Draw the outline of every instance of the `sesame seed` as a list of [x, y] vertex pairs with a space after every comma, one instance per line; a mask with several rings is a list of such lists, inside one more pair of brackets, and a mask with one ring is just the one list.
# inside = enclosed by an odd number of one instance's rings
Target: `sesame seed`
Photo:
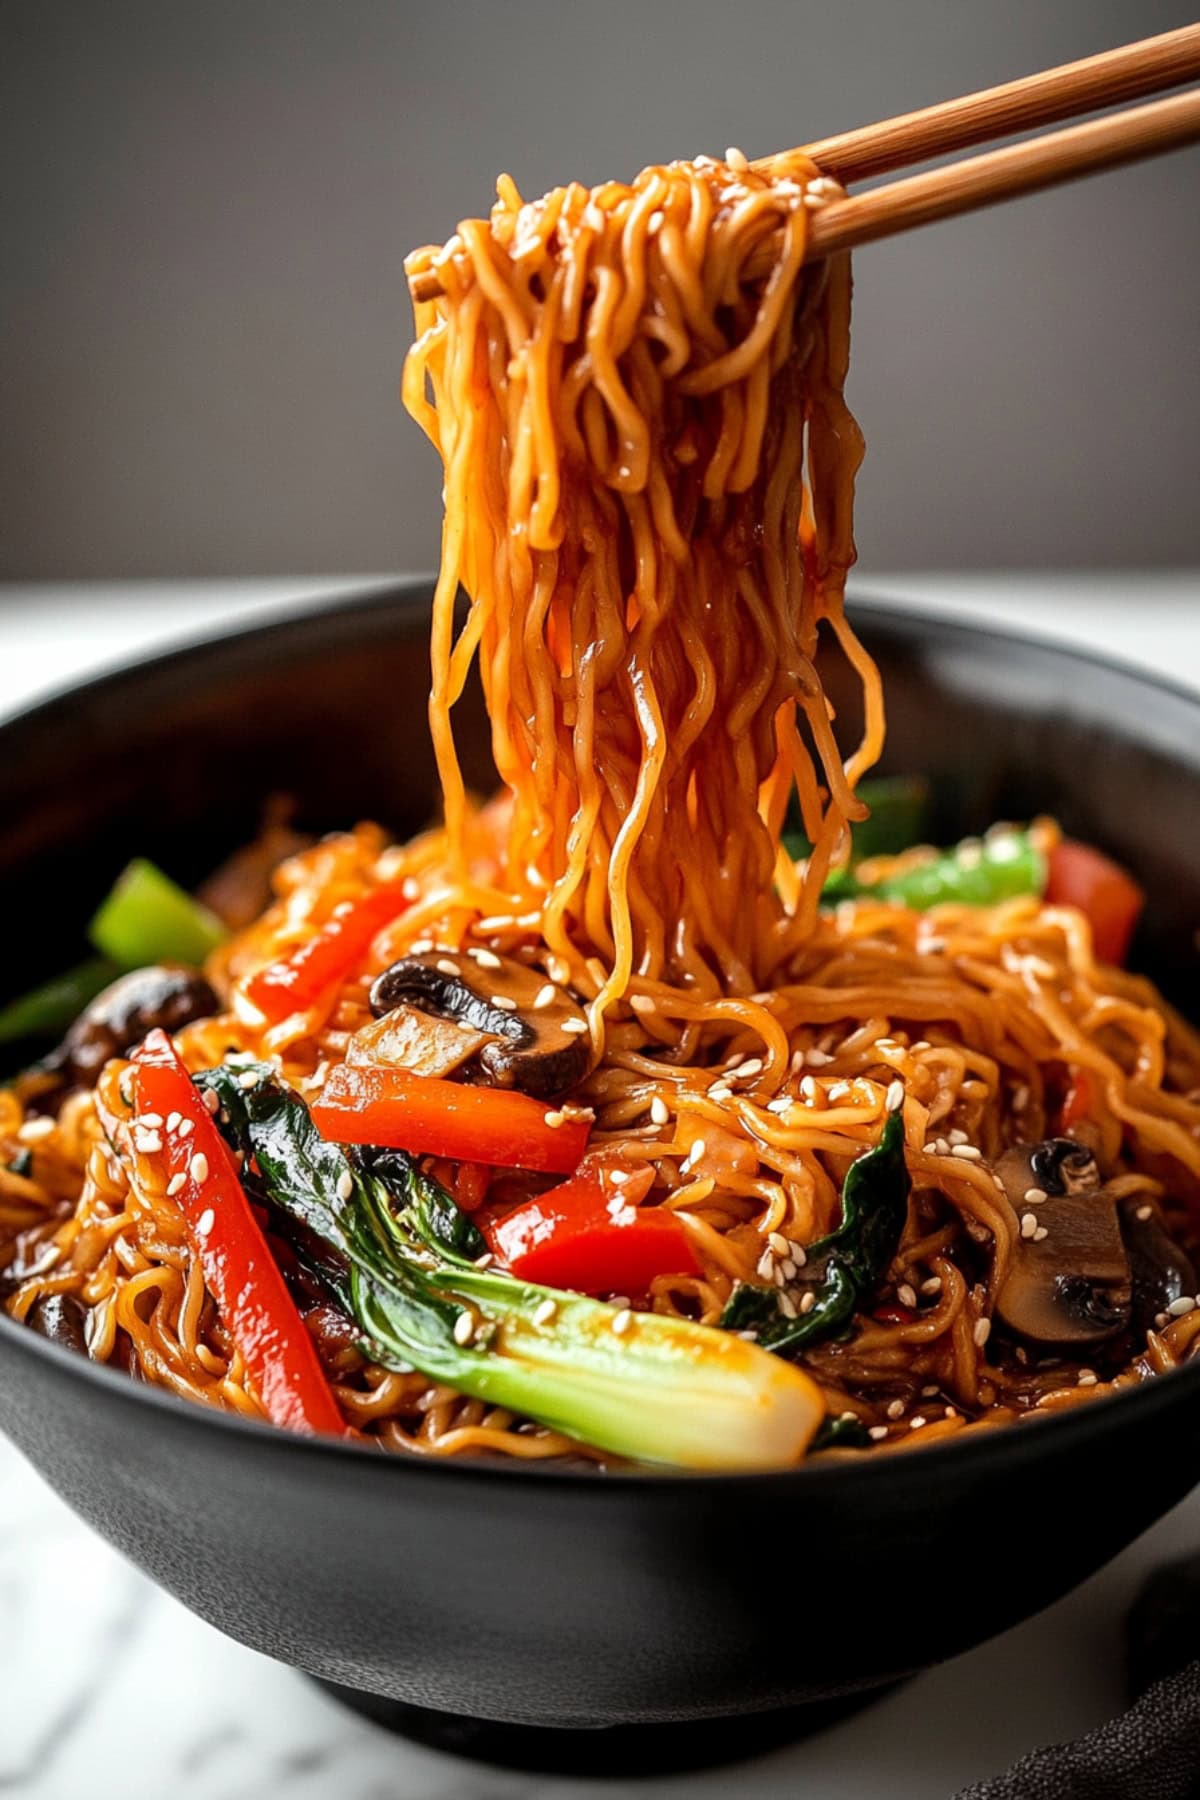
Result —
[[166, 1193], [168, 1197], [173, 1197], [180, 1192], [186, 1183], [186, 1177], [184, 1173], [180, 1172], [171, 1177], [166, 1187]]
[[181, 1120], [181, 1114], [177, 1111], [172, 1111], [167, 1115], [166, 1124], [166, 1129], [168, 1133], [173, 1133], [177, 1128]]
[[904, 1098], [904, 1084], [897, 1078], [889, 1084], [885, 1098], [885, 1110], [890, 1114], [897, 1112], [902, 1106]]
[[1046, 1226], [1038, 1226], [1034, 1232], [1033, 1239], [1036, 1242], [1044, 1241], [1049, 1234]]
[[752, 1058], [745, 1061], [735, 1070], [729, 1070], [729, 1075], [741, 1079], [751, 1079], [762, 1072], [764, 1065], [761, 1058]]
[[336, 1184], [336, 1192], [339, 1199], [345, 1202], [351, 1198], [353, 1191], [353, 1178], [349, 1170], [343, 1170], [338, 1176]]
[[515, 1013], [518, 1009], [516, 1001], [507, 995], [493, 994], [491, 998], [491, 1004], [499, 1010], [510, 1013]]
[[1081, 1387], [1088, 1387], [1097, 1385], [1098, 1381], [1098, 1377], [1095, 1372], [1089, 1369], [1080, 1370], [1077, 1376], [1077, 1385]]
[[935, 1141], [935, 1150], [937, 1155], [942, 1156], [946, 1156], [950, 1154], [950, 1147], [947, 1139], [939, 1136]]
[[566, 984], [569, 979], [570, 973], [569, 966], [563, 957], [551, 956], [546, 959], [546, 971], [550, 978], [561, 986]]
[[798, 1310], [801, 1315], [806, 1315], [812, 1311], [817, 1302], [817, 1296], [815, 1290], [809, 1289], [800, 1298]]
[[935, 1139], [923, 1144], [922, 1153], [931, 1156], [936, 1154], [937, 1148]]
[[623, 1336], [629, 1329], [633, 1321], [633, 1312], [628, 1308], [623, 1308], [617, 1313], [612, 1322], [612, 1330], [614, 1335]]
[[781, 1293], [778, 1302], [779, 1310], [783, 1317], [789, 1320], [794, 1320], [797, 1316], [797, 1309], [795, 1301], [787, 1293]]
[[487, 933], [510, 928], [516, 923], [512, 915], [489, 915], [478, 920], [477, 927], [480, 931]]
[[817, 1086], [812, 1076], [804, 1076], [799, 1085], [799, 1091], [802, 1098], [809, 1103], [813, 1103], [817, 1096]]
[[1140, 1222], [1146, 1222], [1152, 1217], [1153, 1211], [1153, 1207], [1147, 1204], [1140, 1207], [1136, 1210], [1135, 1217]]
[[473, 960], [481, 967], [492, 970], [502, 967], [501, 958], [489, 949], [480, 947], [471, 949], [469, 953]]
[[777, 1097], [768, 1102], [766, 1110], [772, 1114], [783, 1115], [790, 1110], [792, 1103], [791, 1097], [785, 1094]]
[[547, 982], [538, 991], [532, 1003], [534, 1010], [540, 1010], [546, 1008], [554, 1001], [557, 990], [553, 983]]
[[195, 1128], [194, 1123], [191, 1119], [183, 1118], [179, 1126], [177, 1135], [181, 1138], [185, 1138], [190, 1137], [193, 1133]]
[[783, 1271], [783, 1266], [781, 1261], [776, 1261], [772, 1265], [770, 1278], [778, 1288], [784, 1288], [787, 1284], [787, 1279]]
[[834, 1060], [832, 1056], [822, 1050], [814, 1048], [807, 1051], [805, 1061], [810, 1068], [818, 1068], [827, 1066]]
[[1169, 1322], [1169, 1315], [1163, 1311], [1155, 1315], [1154, 1323], [1157, 1330], [1162, 1330]]
[[650, 1110], [650, 1116], [653, 1123], [660, 1126], [666, 1125], [669, 1121], [670, 1115], [669, 1110], [664, 1100], [658, 1094], [651, 1099]]
[[964, 1160], [982, 1161], [982, 1153], [978, 1147], [967, 1143], [954, 1143], [951, 1148], [951, 1154]]
[[803, 1267], [807, 1260], [807, 1253], [805, 1247], [793, 1240], [788, 1240], [788, 1247], [790, 1255], [798, 1267]]
[[137, 1123], [149, 1129], [157, 1129], [163, 1126], [163, 1116], [155, 1112], [147, 1112], [139, 1116]]
[[982, 1349], [987, 1342], [991, 1331], [991, 1319], [982, 1316], [976, 1323], [973, 1329], [973, 1339], [975, 1346]]
[[694, 1166], [705, 1156], [707, 1147], [704, 1139], [700, 1137], [694, 1140], [688, 1158], [689, 1164]]
[[657, 1009], [657, 1003], [652, 997], [642, 994], [634, 994], [629, 997], [629, 1003], [632, 1009], [641, 1014], [654, 1013]]
[[593, 1108], [569, 1102], [564, 1104], [561, 1110], [564, 1119], [584, 1123], [593, 1123], [595, 1119], [595, 1112]]
[[904, 1411], [904, 1402], [900, 1399], [896, 1399], [890, 1402], [886, 1410], [887, 1417], [894, 1420], [900, 1418]]
[[1184, 1295], [1176, 1299], [1169, 1304], [1167, 1311], [1170, 1317], [1175, 1318], [1184, 1317], [1196, 1308], [1196, 1300], [1193, 1296]]
[[557, 1302], [551, 1298], [545, 1298], [536, 1308], [532, 1316], [534, 1324], [538, 1326], [548, 1325], [556, 1316], [558, 1308]]
[[416, 900], [420, 894], [420, 885], [414, 877], [410, 876], [403, 881], [401, 888], [402, 897], [410, 903]]
[[776, 1271], [776, 1264], [769, 1249], [765, 1249], [762, 1253], [756, 1266], [756, 1272], [762, 1281], [770, 1281], [774, 1279]]
[[768, 1234], [768, 1243], [775, 1254], [781, 1257], [787, 1256], [789, 1252], [788, 1241], [784, 1235], [777, 1231], [773, 1231]]
[[827, 1090], [826, 1097], [829, 1102], [833, 1103], [841, 1099], [851, 1091], [849, 1083], [842, 1081], [834, 1084]]
[[207, 1237], [215, 1223], [215, 1213], [212, 1208], [206, 1208], [197, 1219], [195, 1229], [196, 1235], [200, 1237]]
[[790, 1281], [794, 1279], [797, 1273], [797, 1268], [791, 1257], [784, 1257], [780, 1263], [780, 1270], [785, 1280]]
[[922, 1294], [929, 1295], [934, 1295], [940, 1292], [942, 1288], [942, 1278], [934, 1276], [922, 1282], [920, 1290]]
[[957, 1409], [951, 1405], [947, 1405], [944, 1410], [944, 1417], [947, 1419], [956, 1419], [959, 1415]]
[[547, 1112], [544, 1116], [544, 1123], [547, 1128], [554, 1130], [561, 1128], [564, 1122], [564, 1116], [562, 1112], [557, 1110], [553, 1110]]
[[711, 1085], [707, 1091], [706, 1097], [710, 1100], [717, 1103], [723, 1103], [733, 1098], [733, 1092], [727, 1082], [721, 1081]]
[[203, 1093], [203, 1103], [206, 1109], [214, 1117], [220, 1109], [220, 1101], [218, 1093], [213, 1089], [206, 1089]]
[[494, 1257], [492, 1252], [488, 1251], [483, 1254], [474, 1260], [474, 1264], [477, 1268], [484, 1269], [490, 1266], [494, 1261]]
[[948, 1140], [951, 1145], [958, 1145], [965, 1144], [969, 1141], [967, 1133], [960, 1128], [953, 1128], [947, 1134]]
[[927, 1422], [924, 1416], [918, 1415], [912, 1418], [909, 1422], [910, 1429], [915, 1431], [924, 1427]]
[[906, 1307], [915, 1310], [918, 1304], [916, 1292], [910, 1284], [902, 1284], [896, 1289], [897, 1299]]
[[189, 1174], [194, 1182], [201, 1184], [207, 1180], [209, 1172], [209, 1166], [207, 1156], [202, 1152], [197, 1152], [191, 1159], [189, 1165]]
[[1047, 1195], [1045, 1191], [1037, 1187], [1031, 1187], [1025, 1191], [1024, 1198], [1027, 1203], [1032, 1206], [1040, 1204], [1046, 1201]]
[[1024, 1084], [1018, 1084], [1012, 1091], [1012, 1104], [1014, 1111], [1021, 1112], [1027, 1107], [1029, 1099], [1029, 1087]]
[[1032, 1240], [1038, 1228], [1038, 1223], [1035, 1213], [1027, 1212], [1021, 1216], [1020, 1225], [1022, 1239]]
[[54, 1120], [26, 1120], [16, 1134], [22, 1143], [41, 1143], [41, 1139], [54, 1137]]
[[453, 1328], [453, 1336], [457, 1344], [464, 1346], [470, 1343], [474, 1335], [475, 1326], [473, 1317], [468, 1311], [459, 1312]]
[[250, 1091], [258, 1085], [260, 1077], [257, 1071], [250, 1070], [241, 1074], [238, 1078], [239, 1087], [246, 1091]]
[[936, 1384], [929, 1384], [922, 1387], [920, 1391], [921, 1397], [928, 1398], [936, 1396], [940, 1390]]
[[561, 1030], [565, 1033], [571, 1035], [578, 1035], [586, 1033], [589, 1028], [586, 1019], [572, 1017], [562, 1021]]
[[608, 1173], [608, 1179], [612, 1185], [617, 1186], [624, 1185], [629, 1179], [629, 1172], [622, 1170], [610, 1170]]
[[929, 1040], [921, 1039], [911, 1045], [911, 1052], [917, 1053], [929, 1050], [931, 1047]]
[[797, 1073], [804, 1067], [805, 1061], [805, 1052], [801, 1049], [792, 1054], [790, 1061], [790, 1068], [792, 1073]]
[[416, 955], [426, 954], [433, 949], [433, 941], [429, 938], [418, 938], [409, 947], [409, 953]]

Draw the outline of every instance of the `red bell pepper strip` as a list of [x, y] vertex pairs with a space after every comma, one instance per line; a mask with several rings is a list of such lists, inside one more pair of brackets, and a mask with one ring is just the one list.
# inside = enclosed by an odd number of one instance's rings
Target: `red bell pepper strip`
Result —
[[[642, 1296], [657, 1275], [697, 1273], [700, 1267], [687, 1231], [675, 1213], [657, 1206], [639, 1210], [624, 1187], [605, 1179], [605, 1169], [592, 1167], [484, 1227], [486, 1240], [498, 1261], [519, 1279], [596, 1296], [611, 1293]], [[640, 1184], [635, 1175], [628, 1186], [636, 1193]]]
[[166, 1032], [155, 1029], [131, 1057], [135, 1068], [135, 1149], [147, 1155], [137, 1142], [137, 1117], [148, 1114], [162, 1122], [145, 1128], [151, 1137], [161, 1138], [161, 1166], [168, 1182], [183, 1179], [175, 1195], [208, 1288], [245, 1363], [247, 1372], [270, 1420], [277, 1425], [306, 1434], [347, 1435], [347, 1428], [319, 1361], [318, 1355], [241, 1185], [233, 1160], [200, 1094]]
[[1094, 1078], [1088, 1070], [1079, 1067], [1072, 1072], [1058, 1115], [1058, 1132], [1064, 1133], [1081, 1120], [1091, 1116], [1094, 1098]]
[[1061, 841], [1050, 853], [1045, 898], [1048, 904], [1075, 906], [1090, 920], [1095, 954], [1100, 961], [1115, 965], [1123, 962], [1145, 899], [1144, 891], [1116, 863], [1090, 846], [1070, 839]]
[[586, 1148], [590, 1126], [519, 1092], [455, 1082], [402, 1069], [378, 1066], [342, 1064], [335, 1067], [311, 1112], [318, 1130], [327, 1140], [342, 1143], [401, 1148], [465, 1161], [567, 1174], [574, 1172]]
[[283, 958], [256, 971], [245, 984], [245, 994], [270, 1022], [275, 1023], [314, 1004], [327, 990], [355, 969], [366, 955], [377, 933], [405, 911], [410, 903], [400, 884], [389, 884], [371, 890], [357, 900], [342, 902], [313, 936]]

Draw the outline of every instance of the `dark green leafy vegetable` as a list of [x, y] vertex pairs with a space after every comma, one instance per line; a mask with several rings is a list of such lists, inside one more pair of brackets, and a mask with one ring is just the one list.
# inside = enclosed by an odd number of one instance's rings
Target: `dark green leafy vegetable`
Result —
[[[842, 1328], [878, 1288], [896, 1251], [906, 1218], [910, 1182], [905, 1161], [903, 1127], [899, 1113], [889, 1116], [878, 1145], [856, 1158], [847, 1173], [842, 1190], [842, 1218], [836, 1230], [809, 1246], [804, 1267], [786, 1290], [737, 1284], [720, 1322], [727, 1329], [755, 1330], [760, 1346], [787, 1357]], [[785, 1295], [796, 1316], [788, 1318], [780, 1304]], [[814, 1296], [805, 1312], [798, 1309], [808, 1295]]]
[[796, 1461], [821, 1420], [821, 1393], [807, 1377], [778, 1363], [734, 1335], [655, 1313], [628, 1314], [584, 1296], [525, 1283], [471, 1259], [482, 1240], [447, 1192], [402, 1151], [347, 1152], [319, 1136], [305, 1104], [264, 1065], [240, 1063], [196, 1075], [197, 1085], [219, 1097], [218, 1125], [245, 1160], [243, 1178], [321, 1288], [358, 1322], [373, 1361], [404, 1370], [415, 1368], [472, 1396], [517, 1412], [595, 1446], [641, 1460], [697, 1467], [769, 1468]]
[[97, 957], [84, 961], [41, 984], [0, 1010], [0, 1043], [15, 1042], [25, 1039], [51, 1039], [59, 1037], [79, 1014], [121, 971], [110, 959]]
[[823, 1423], [809, 1448], [814, 1452], [834, 1448], [866, 1449], [871, 1446], [871, 1440], [867, 1429], [857, 1417], [844, 1415], [839, 1417], [829, 1415]]
[[[868, 778], [859, 784], [856, 795], [870, 807], [869, 817], [851, 827], [852, 850], [850, 866], [873, 857], [896, 854], [922, 842], [928, 828], [931, 795], [928, 780], [920, 776], [899, 776]], [[797, 860], [808, 857], [812, 847], [803, 830], [797, 814], [792, 814], [784, 825], [782, 840], [790, 855]]]

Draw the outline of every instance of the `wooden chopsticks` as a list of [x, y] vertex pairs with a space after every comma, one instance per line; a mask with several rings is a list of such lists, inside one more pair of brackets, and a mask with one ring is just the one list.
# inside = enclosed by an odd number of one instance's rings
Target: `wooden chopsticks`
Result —
[[836, 201], [812, 213], [807, 254], [818, 258], [1097, 172], [1200, 141], [1200, 90], [1164, 99], [951, 164]]
[[[1191, 25], [1006, 83], [824, 139], [804, 147], [807, 154], [826, 173], [845, 183], [929, 160], [948, 153], [1161, 92], [1200, 78], [1200, 25]], [[762, 158], [751, 166], [768, 170], [773, 158]]]
[[[852, 196], [833, 198], [810, 213], [808, 255], [824, 256], [1200, 140], [1200, 88], [934, 169]], [[1200, 27], [1199, 23], [810, 144], [803, 149], [820, 168], [843, 183], [926, 161], [998, 137], [1008, 136], [1200, 79]], [[408, 274], [414, 301], [434, 299], [443, 291], [436, 266], [424, 265]], [[747, 265], [747, 274], [767, 273], [773, 259], [769, 243]], [[768, 171], [776, 157], [756, 160], [754, 168]]]

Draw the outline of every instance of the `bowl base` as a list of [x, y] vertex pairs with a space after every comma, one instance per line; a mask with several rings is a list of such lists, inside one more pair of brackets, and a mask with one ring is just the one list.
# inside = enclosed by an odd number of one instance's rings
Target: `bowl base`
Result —
[[409, 1704], [314, 1678], [323, 1691], [362, 1717], [428, 1748], [480, 1762], [539, 1773], [608, 1778], [661, 1775], [748, 1760], [833, 1726], [902, 1684], [895, 1682], [789, 1708], [690, 1721], [588, 1728], [529, 1725], [474, 1718]]

